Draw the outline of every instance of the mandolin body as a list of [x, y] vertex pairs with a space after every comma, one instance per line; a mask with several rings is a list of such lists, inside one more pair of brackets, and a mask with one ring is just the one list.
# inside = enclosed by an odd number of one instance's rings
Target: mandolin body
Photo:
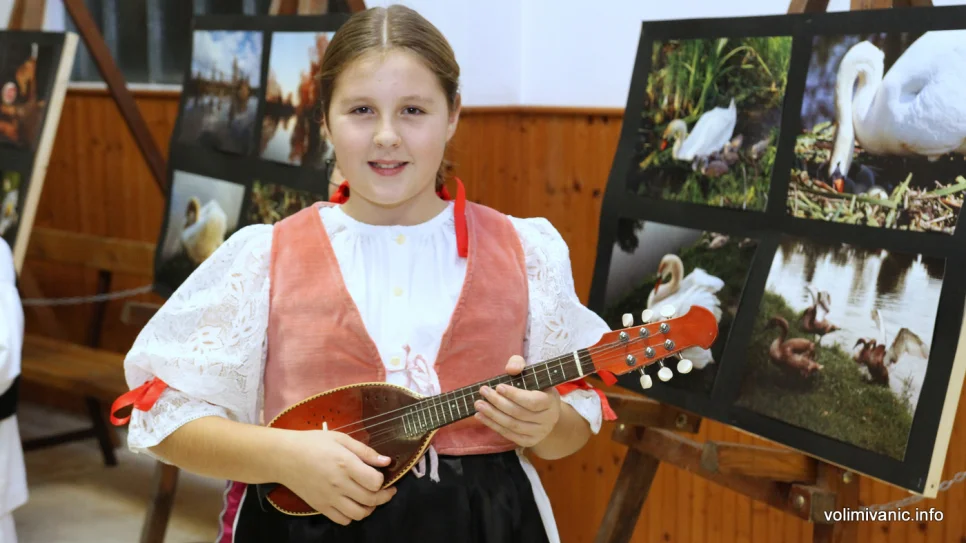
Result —
[[[399, 410], [419, 401], [422, 397], [401, 386], [385, 383], [360, 383], [339, 388], [310, 397], [286, 409], [271, 421], [269, 427], [293, 430], [325, 430], [342, 432], [391, 459], [389, 465], [384, 467], [372, 466], [384, 475], [383, 488], [391, 486], [411, 469], [428, 448], [436, 429], [416, 435], [407, 434], [402, 418], [398, 416]], [[292, 515], [311, 515], [320, 514], [284, 485], [272, 485], [273, 489], [266, 493], [266, 499], [279, 511]]]

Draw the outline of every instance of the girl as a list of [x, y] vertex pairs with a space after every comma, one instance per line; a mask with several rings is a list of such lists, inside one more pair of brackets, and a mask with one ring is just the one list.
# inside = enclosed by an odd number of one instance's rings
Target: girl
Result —
[[[566, 243], [546, 219], [517, 219], [466, 201], [458, 179], [455, 203], [442, 188], [443, 155], [460, 117], [459, 69], [449, 44], [434, 26], [409, 8], [394, 6], [357, 13], [338, 31], [323, 57], [321, 105], [327, 139], [333, 143], [338, 168], [348, 181], [336, 202], [318, 203], [275, 224], [247, 226], [231, 237], [182, 285], [140, 334], [124, 362], [129, 384], [135, 385], [128, 446], [190, 471], [230, 481], [218, 541], [251, 542], [363, 541], [464, 542], [559, 541], [549, 502], [523, 448], [546, 460], [571, 455], [599, 430], [605, 407], [596, 391], [570, 387], [566, 393], [484, 387], [475, 417], [441, 429], [421, 463], [390, 488], [380, 490], [387, 458], [339, 431], [290, 431], [266, 427], [279, 412], [309, 396], [357, 382], [388, 381], [429, 396], [507, 373], [519, 374], [525, 365], [588, 347], [609, 330], [603, 320], [581, 305], [575, 293]], [[259, 500], [258, 484], [275, 482], [288, 486], [321, 515], [286, 516]]]

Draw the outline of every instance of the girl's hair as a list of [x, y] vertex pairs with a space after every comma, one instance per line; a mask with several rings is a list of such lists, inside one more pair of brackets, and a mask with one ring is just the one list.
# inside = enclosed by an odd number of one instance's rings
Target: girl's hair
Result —
[[[395, 49], [402, 49], [417, 55], [436, 76], [445, 94], [450, 112], [454, 110], [458, 97], [460, 69], [451, 46], [439, 30], [427, 20], [411, 8], [399, 5], [392, 5], [388, 7], [375, 7], [355, 14], [337, 30], [324, 55], [320, 71], [320, 103], [323, 119], [327, 119], [336, 80], [351, 62], [370, 52], [388, 52]], [[444, 158], [437, 173], [436, 180], [437, 190], [443, 185], [446, 173], [450, 168], [449, 162]]]

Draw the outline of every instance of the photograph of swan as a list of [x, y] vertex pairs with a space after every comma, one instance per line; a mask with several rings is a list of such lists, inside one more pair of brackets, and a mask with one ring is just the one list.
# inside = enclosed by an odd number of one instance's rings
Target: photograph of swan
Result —
[[279, 184], [264, 183], [259, 180], [254, 180], [250, 196], [247, 204], [246, 219], [247, 223], [273, 224], [319, 201], [327, 200], [324, 194], [319, 194], [309, 191], [299, 190]]
[[817, 36], [814, 40], [801, 111], [801, 131], [797, 137], [787, 202], [787, 210], [792, 216], [901, 230], [952, 233], [957, 222], [966, 186], [966, 105], [961, 94], [966, 85], [966, 29], [917, 33]]
[[156, 267], [156, 282], [172, 290], [177, 289], [197, 267], [209, 257], [229, 237], [239, 228], [239, 221], [245, 193], [244, 185], [183, 171], [176, 170], [173, 177], [166, 228], [160, 243], [161, 252]]
[[193, 33], [190, 73], [185, 79], [182, 92], [183, 106], [179, 121], [181, 143], [200, 146], [233, 154], [249, 155], [255, 146], [254, 131], [259, 99], [263, 50], [263, 36], [261, 32], [247, 31], [219, 31], [197, 30]]
[[[656, 315], [653, 320], [660, 320], [660, 309], [667, 305], [675, 307], [675, 315], [685, 314], [692, 305], [699, 305], [712, 311], [719, 323], [718, 339], [710, 349], [692, 348], [682, 352], [681, 357], [692, 361], [693, 369], [684, 375], [676, 372], [671, 380], [661, 384], [702, 394], [709, 394], [722, 361], [721, 357], [740, 301], [750, 266], [758, 244], [755, 240], [652, 222], [622, 220], [620, 229], [634, 241], [620, 240], [614, 243], [607, 278], [606, 292], [602, 317], [613, 328], [622, 328], [622, 314], [629, 313], [635, 316], [635, 322], [640, 323], [641, 312], [648, 308]], [[640, 375], [635, 373], [626, 378], [640, 390]], [[650, 373], [656, 374], [660, 368], [655, 365]], [[674, 370], [676, 361], [667, 366]], [[657, 384], [659, 379], [655, 376], [652, 381]]]
[[903, 460], [929, 361], [945, 268], [944, 261], [911, 254], [839, 244], [826, 245], [787, 236], [780, 243], [771, 266], [750, 339], [742, 388], [736, 404], [761, 414], [899, 460]]
[[634, 157], [627, 190], [646, 197], [757, 211], [765, 210], [781, 122], [781, 110], [786, 88], [792, 42], [790, 36], [675, 40], [654, 42]]
[[328, 153], [332, 151], [331, 145], [325, 140], [318, 106], [321, 93], [319, 80], [321, 61], [334, 32], [273, 32], [272, 37], [261, 135], [260, 154], [262, 158], [286, 164], [303, 165], [323, 170]]
[[13, 248], [18, 234], [22, 204], [25, 199], [27, 187], [22, 185], [20, 172], [7, 171], [0, 174], [0, 236]]

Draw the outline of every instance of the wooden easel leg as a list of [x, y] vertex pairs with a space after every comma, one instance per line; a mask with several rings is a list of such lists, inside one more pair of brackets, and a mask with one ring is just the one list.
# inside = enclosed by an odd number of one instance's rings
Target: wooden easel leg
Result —
[[[857, 478], [851, 473], [831, 465], [820, 463], [818, 469], [817, 486], [824, 488], [836, 496], [835, 505], [835, 511], [857, 511], [859, 506], [859, 486]], [[858, 522], [847, 522], [823, 523], [817, 522], [813, 524], [813, 543], [857, 543], [858, 537]]]
[[631, 538], [660, 463], [658, 459], [632, 448], [628, 448], [605, 514], [594, 543], [627, 543]]
[[159, 461], [156, 467], [153, 484], [154, 489], [140, 537], [140, 543], [163, 543], [173, 505], [179, 472], [179, 468]]

